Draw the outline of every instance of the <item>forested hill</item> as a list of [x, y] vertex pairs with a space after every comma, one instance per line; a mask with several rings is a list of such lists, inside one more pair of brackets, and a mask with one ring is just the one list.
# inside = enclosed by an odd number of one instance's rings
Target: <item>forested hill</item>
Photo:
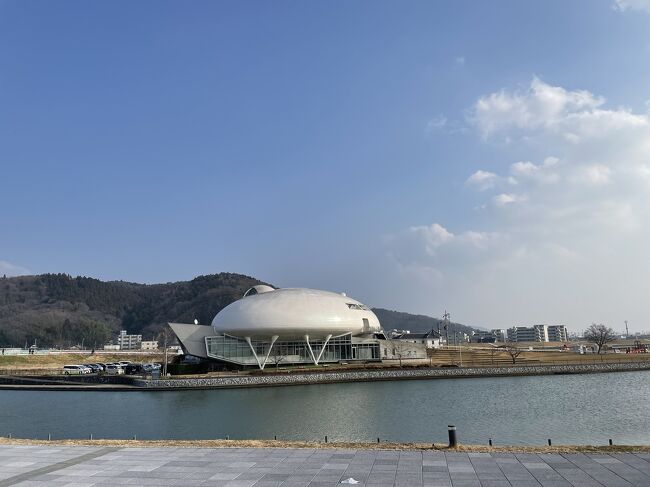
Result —
[[82, 338], [88, 346], [101, 346], [121, 329], [126, 329], [130, 333], [143, 334], [143, 339], [151, 339], [160, 331], [165, 323], [172, 321], [191, 323], [196, 318], [202, 324], [210, 324], [216, 312], [242, 296], [248, 288], [264, 282], [248, 276], [230, 273], [222, 273], [213, 275], [200, 276], [190, 281], [148, 285], [117, 281], [106, 282], [86, 277], [74, 277], [64, 274], [50, 274], [4, 278], [0, 278], [0, 347], [30, 345], [35, 342], [41, 347], [58, 346], [67, 347], [81, 343]]
[[[232, 302], [242, 297], [246, 290], [257, 284], [268, 284], [251, 277], [230, 272], [198, 277], [190, 281], [148, 285], [118, 281], [106, 282], [86, 277], [74, 277], [64, 274], [45, 274], [36, 276], [6, 277], [0, 278], [0, 347], [21, 346], [36, 344], [40, 347], [68, 347], [83, 343], [88, 347], [98, 347], [115, 337], [120, 329], [125, 329], [130, 333], [142, 334], [144, 339], [153, 339], [167, 322], [192, 322], [197, 318], [201, 324], [209, 324], [216, 313]], [[415, 332], [436, 329], [439, 319], [380, 309], [375, 309], [384, 329], [409, 329]]]
[[[377, 316], [384, 330], [389, 331], [393, 329], [405, 329], [414, 332], [426, 332], [432, 330], [437, 331], [439, 328], [444, 336], [443, 328], [444, 324], [442, 319], [432, 317], [424, 315], [418, 315], [378, 308], [373, 308], [373, 311]], [[476, 328], [454, 322], [450, 322], [449, 331], [450, 337], [454, 330], [458, 332], [463, 332], [470, 335]]]

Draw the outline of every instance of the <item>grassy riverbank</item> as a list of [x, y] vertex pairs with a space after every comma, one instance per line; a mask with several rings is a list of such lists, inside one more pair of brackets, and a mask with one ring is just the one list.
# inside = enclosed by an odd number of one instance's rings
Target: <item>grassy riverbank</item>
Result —
[[30, 355], [8, 355], [0, 356], [0, 374], [10, 374], [16, 371], [24, 370], [28, 371], [36, 369], [41, 370], [45, 373], [48, 371], [58, 372], [65, 364], [100, 363], [109, 363], [121, 361], [152, 362], [159, 362], [164, 359], [161, 353], [142, 352], [140, 353], [97, 353], [92, 354], [88, 351], [87, 352], [71, 353], [57, 353]]
[[315, 442], [272, 440], [224, 440], [220, 439], [210, 440], [111, 440], [107, 439], [81, 440], [37, 440], [0, 437], [0, 445], [55, 445], [78, 446], [126, 447], [137, 448], [159, 447], [178, 448], [295, 448], [340, 449], [385, 450], [430, 450], [472, 452], [511, 452], [534, 453], [600, 453], [639, 452], [650, 453], [650, 446], [644, 445], [622, 445], [606, 446], [584, 445], [530, 446], [501, 446], [463, 445], [450, 449], [444, 444], [420, 443], [395, 443], [387, 442], [377, 443], [347, 442]]

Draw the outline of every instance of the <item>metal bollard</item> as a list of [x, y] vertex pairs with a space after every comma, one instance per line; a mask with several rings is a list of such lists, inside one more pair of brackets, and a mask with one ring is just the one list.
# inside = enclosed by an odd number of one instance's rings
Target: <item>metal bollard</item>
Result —
[[609, 439], [609, 446], [613, 446], [613, 442], [612, 439]]
[[277, 440], [277, 435], [274, 435], [274, 440]]
[[93, 440], [93, 435], [92, 432], [89, 436], [89, 440]]
[[458, 446], [457, 440], [456, 427], [453, 425], [448, 425], [449, 449], [450, 448], [454, 448]]
[[135, 435], [133, 435], [133, 440], [137, 440], [137, 436]]
[[12, 438], [12, 434], [10, 433], [9, 432], [8, 438], [11, 439]]
[[325, 443], [328, 443], [328, 438], [326, 434], [325, 437]]
[[48, 441], [51, 441], [51, 434], [48, 434]]
[[492, 439], [493, 438], [489, 438], [489, 446], [493, 446]]
[[226, 434], [226, 440], [229, 440], [230, 439], [228, 434], [227, 436]]
[[548, 441], [548, 446], [552, 446], [552, 444], [551, 439], [546, 440]]
[[380, 443], [380, 439], [378, 436], [377, 441], [377, 443]]

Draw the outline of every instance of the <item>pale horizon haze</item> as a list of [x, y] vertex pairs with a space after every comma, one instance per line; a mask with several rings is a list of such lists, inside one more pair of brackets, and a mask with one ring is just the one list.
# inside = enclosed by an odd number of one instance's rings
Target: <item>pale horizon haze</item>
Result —
[[347, 293], [371, 306], [440, 317], [446, 308], [454, 321], [489, 328], [561, 322], [577, 333], [596, 321], [623, 332], [626, 319], [632, 332], [650, 330], [650, 11], [650, 0], [448, 1], [110, 1], [0, 1], [0, 275], [58, 273], [148, 283], [188, 280], [203, 274], [237, 271], [282, 287], [310, 287]]

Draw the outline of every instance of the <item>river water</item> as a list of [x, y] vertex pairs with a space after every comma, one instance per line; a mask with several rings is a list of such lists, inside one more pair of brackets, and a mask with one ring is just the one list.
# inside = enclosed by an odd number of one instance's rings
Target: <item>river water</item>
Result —
[[431, 442], [445, 443], [448, 423], [456, 425], [461, 443], [485, 444], [492, 437], [495, 445], [544, 445], [549, 437], [556, 444], [606, 444], [610, 437], [617, 444], [650, 444], [650, 371], [577, 375], [396, 381], [261, 388], [150, 392], [110, 392], [0, 391], [0, 435], [28, 438], [86, 438], [92, 433], [95, 438], [184, 439], [208, 439], [229, 437], [233, 439], [273, 439], [322, 440], [326, 434], [330, 440], [371, 441]]

